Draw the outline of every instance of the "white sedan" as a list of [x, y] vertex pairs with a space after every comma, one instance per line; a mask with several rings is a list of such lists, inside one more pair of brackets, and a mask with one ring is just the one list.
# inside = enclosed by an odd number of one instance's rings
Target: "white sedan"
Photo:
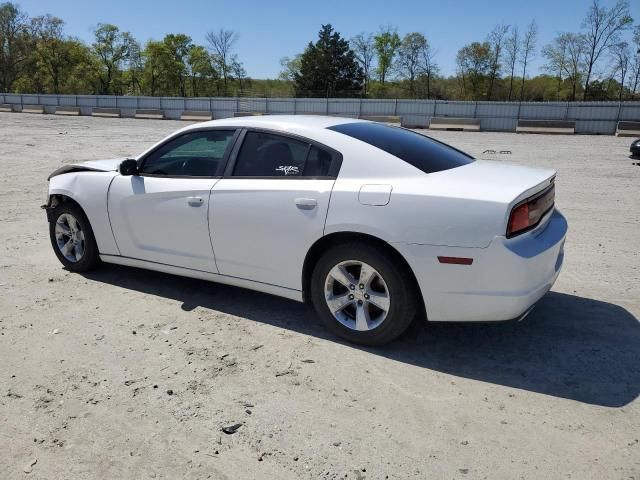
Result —
[[358, 344], [380, 345], [397, 338], [420, 311], [431, 321], [499, 321], [522, 318], [553, 285], [562, 265], [567, 222], [554, 205], [555, 171], [479, 160], [438, 141], [406, 129], [360, 120], [322, 116], [264, 116], [226, 119], [190, 125], [165, 138], [135, 158], [94, 161], [62, 167], [51, 175], [46, 207], [52, 246], [63, 266], [76, 273], [94, 268], [102, 261], [224, 283], [312, 303], [325, 324], [338, 335]]

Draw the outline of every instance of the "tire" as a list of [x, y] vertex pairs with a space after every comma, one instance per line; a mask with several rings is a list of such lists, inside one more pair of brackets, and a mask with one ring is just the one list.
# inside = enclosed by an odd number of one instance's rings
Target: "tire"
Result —
[[[87, 272], [98, 266], [100, 262], [99, 253], [93, 232], [90, 224], [82, 209], [77, 204], [70, 202], [63, 202], [56, 206], [51, 215], [52, 220], [49, 224], [49, 231], [52, 247], [57, 257], [64, 267], [73, 272]], [[68, 249], [64, 245], [71, 245]]]
[[[313, 270], [311, 281], [311, 298], [317, 313], [327, 328], [337, 335], [353, 343], [369, 346], [378, 346], [386, 344], [396, 339], [408, 328], [415, 316], [419, 304], [418, 291], [412, 276], [399, 262], [394, 262], [393, 257], [375, 246], [365, 243], [345, 243], [331, 248], [320, 257]], [[347, 305], [335, 314], [329, 306], [330, 302], [334, 310], [341, 307], [343, 303]], [[350, 276], [341, 276], [346, 271]], [[367, 284], [360, 283], [362, 277]], [[335, 278], [341, 277], [341, 282]]]

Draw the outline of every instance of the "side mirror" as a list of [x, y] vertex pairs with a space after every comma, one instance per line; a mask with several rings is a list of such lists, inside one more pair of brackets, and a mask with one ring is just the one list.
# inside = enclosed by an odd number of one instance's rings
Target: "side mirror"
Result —
[[138, 175], [139, 172], [138, 169], [137, 161], [133, 159], [124, 159], [119, 166], [119, 173], [124, 176]]

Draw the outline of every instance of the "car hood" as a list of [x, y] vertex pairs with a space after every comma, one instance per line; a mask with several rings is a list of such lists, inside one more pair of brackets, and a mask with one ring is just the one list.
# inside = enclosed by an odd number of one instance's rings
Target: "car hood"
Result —
[[67, 173], [85, 171], [96, 171], [100, 172], [117, 171], [120, 164], [126, 157], [109, 159], [102, 160], [88, 161], [79, 163], [64, 165], [53, 172], [48, 178], [49, 179], [55, 176]]

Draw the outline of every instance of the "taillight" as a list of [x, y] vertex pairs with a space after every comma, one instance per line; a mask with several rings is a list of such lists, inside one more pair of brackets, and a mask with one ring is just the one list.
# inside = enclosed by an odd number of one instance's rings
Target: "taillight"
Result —
[[535, 228], [543, 217], [554, 206], [555, 191], [553, 183], [542, 192], [522, 202], [514, 207], [510, 215], [506, 235], [508, 239], [529, 230]]
[[529, 204], [525, 203], [517, 207], [512, 211], [507, 231], [507, 237], [513, 236], [518, 232], [526, 229], [530, 226], [529, 209]]

